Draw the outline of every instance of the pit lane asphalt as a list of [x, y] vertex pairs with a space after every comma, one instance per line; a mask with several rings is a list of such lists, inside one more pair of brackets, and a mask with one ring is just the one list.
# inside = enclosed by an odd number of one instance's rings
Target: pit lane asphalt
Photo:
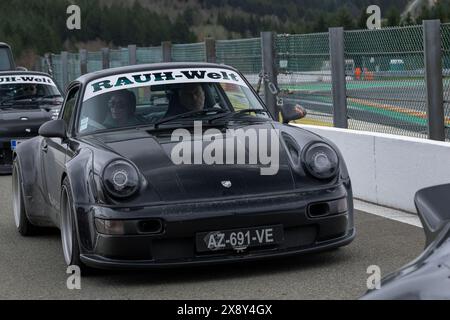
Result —
[[206, 299], [356, 299], [366, 292], [367, 268], [371, 265], [379, 265], [383, 275], [402, 266], [417, 256], [423, 250], [424, 240], [422, 229], [362, 212], [356, 212], [355, 219], [357, 230], [357, 237], [349, 246], [327, 252], [261, 262], [219, 266], [139, 272], [117, 271], [103, 271], [87, 276], [82, 276], [81, 290], [68, 290], [66, 284], [67, 276], [61, 249], [59, 232], [55, 231], [30, 238], [23, 238], [17, 232], [14, 225], [11, 201], [11, 178], [7, 176], [0, 176], [0, 299]]

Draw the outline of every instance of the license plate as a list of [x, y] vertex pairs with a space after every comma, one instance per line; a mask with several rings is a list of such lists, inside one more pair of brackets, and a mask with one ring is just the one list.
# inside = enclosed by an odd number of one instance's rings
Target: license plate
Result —
[[13, 140], [9, 141], [11, 142], [11, 150], [14, 150], [12, 151], [16, 150], [17, 147], [21, 142], [22, 144], [23, 140]]
[[226, 250], [230, 250], [242, 251], [248, 248], [253, 247], [273, 245], [279, 244], [284, 241], [283, 227], [281, 224], [276, 226], [261, 227], [209, 232], [198, 233], [196, 237], [196, 246], [198, 252], [206, 252]]

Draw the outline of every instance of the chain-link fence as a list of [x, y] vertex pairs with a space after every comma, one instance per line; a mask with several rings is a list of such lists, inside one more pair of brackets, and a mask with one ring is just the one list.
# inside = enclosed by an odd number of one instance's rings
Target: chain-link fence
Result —
[[148, 47], [146, 48], [137, 48], [137, 64], [158, 63], [162, 62], [163, 60], [161, 47]]
[[171, 52], [173, 62], [203, 62], [206, 60], [205, 47], [205, 42], [200, 43], [186, 44], [173, 44]]
[[102, 65], [102, 61], [103, 61], [101, 52], [88, 52], [87, 55], [87, 71], [88, 73], [97, 71], [102, 70], [103, 66]]
[[253, 38], [249, 39], [220, 41], [216, 41], [216, 61], [217, 63], [229, 65], [234, 67], [241, 71], [252, 85], [256, 85], [259, 79], [259, 75], [262, 70], [262, 63], [261, 40], [260, 38]]
[[277, 56], [276, 61], [279, 70], [278, 81], [285, 102], [297, 102], [308, 109], [308, 117], [300, 122], [318, 125], [333, 126], [333, 118], [331, 77], [329, 41], [328, 33], [320, 33], [318, 34], [296, 35], [278, 35], [275, 42]]
[[349, 128], [370, 131], [386, 132], [417, 137], [427, 137], [426, 94], [424, 63], [423, 30], [421, 25], [401, 28], [390, 28], [378, 30], [349, 31], [345, 33], [345, 48], [347, 84], [347, 100], [349, 120]]
[[444, 115], [445, 119], [444, 119], [446, 127], [446, 136], [448, 137], [450, 136], [449, 132], [450, 126], [450, 23], [448, 24], [443, 24], [441, 28], [442, 45], [443, 53], [443, 87], [444, 109]]
[[[343, 40], [346, 87], [345, 95], [347, 103], [348, 127], [353, 129], [396, 134], [426, 138], [429, 130], [425, 64], [424, 27], [420, 25], [372, 30], [345, 31]], [[281, 96], [285, 103], [299, 103], [308, 109], [308, 116], [299, 122], [319, 125], [332, 126], [336, 117], [331, 60], [330, 33], [297, 35], [276, 35], [271, 45], [275, 54], [273, 63]], [[166, 44], [156, 47], [137, 48], [133, 47], [109, 50], [109, 62], [105, 64], [105, 55], [100, 52], [88, 52], [86, 71], [91, 72], [99, 70], [107, 64], [112, 68], [132, 64], [157, 63], [165, 61], [182, 62], [203, 62], [211, 59], [211, 52], [215, 53], [212, 60], [218, 63], [233, 66], [242, 72], [255, 88], [263, 72], [263, 51], [261, 38], [213, 41], [213, 52], [206, 42], [187, 44]], [[450, 24], [441, 24], [445, 124], [450, 125]], [[81, 75], [80, 60], [80, 53], [69, 53], [66, 61], [68, 73], [66, 79], [70, 82]], [[64, 79], [61, 55], [52, 54], [50, 62], [54, 77], [61, 87]], [[47, 71], [48, 61], [42, 58], [39, 64]], [[446, 131], [447, 139], [450, 134]]]
[[129, 50], [125, 48], [120, 48], [122, 49], [115, 50], [111, 50], [109, 54], [110, 56], [110, 68], [113, 68], [125, 66], [129, 65]]
[[[69, 53], [68, 56], [68, 77], [69, 81], [73, 80], [81, 76], [80, 63], [80, 57], [79, 53]], [[61, 85], [62, 87], [62, 80], [57, 80]], [[54, 62], [53, 64], [53, 68], [55, 66]]]

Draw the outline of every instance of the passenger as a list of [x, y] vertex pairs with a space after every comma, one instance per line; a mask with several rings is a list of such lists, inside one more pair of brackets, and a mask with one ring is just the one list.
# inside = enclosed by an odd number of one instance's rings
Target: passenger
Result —
[[137, 125], [141, 123], [138, 119], [135, 114], [136, 110], [136, 98], [133, 92], [126, 90], [122, 90], [120, 91], [114, 92], [108, 102], [108, 106], [109, 112], [103, 124], [108, 128], [123, 127], [128, 126]]
[[21, 95], [28, 96], [33, 96], [37, 95], [37, 86], [34, 84], [28, 84], [24, 86], [22, 90]]

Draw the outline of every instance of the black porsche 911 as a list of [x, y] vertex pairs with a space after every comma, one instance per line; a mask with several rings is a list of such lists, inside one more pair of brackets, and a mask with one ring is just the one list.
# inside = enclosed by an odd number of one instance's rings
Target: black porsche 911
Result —
[[37, 136], [39, 127], [44, 123], [57, 117], [63, 101], [63, 98], [56, 84], [48, 74], [33, 72], [15, 71], [0, 72], [0, 174], [10, 174], [12, 169], [12, 153], [18, 144], [29, 138]]
[[45, 123], [39, 130], [40, 136], [20, 144], [14, 153], [13, 180], [13, 207], [17, 229], [23, 235], [30, 235], [40, 227], [54, 226], [60, 228], [64, 257], [67, 264], [98, 268], [143, 268], [233, 262], [285, 256], [340, 247], [348, 244], [354, 239], [353, 204], [351, 184], [344, 160], [336, 147], [322, 137], [287, 123], [304, 115], [298, 107], [286, 105], [282, 110], [284, 124], [275, 121], [246, 79], [235, 68], [213, 64], [166, 63], [134, 66], [106, 70], [82, 76], [70, 85], [58, 119]]

